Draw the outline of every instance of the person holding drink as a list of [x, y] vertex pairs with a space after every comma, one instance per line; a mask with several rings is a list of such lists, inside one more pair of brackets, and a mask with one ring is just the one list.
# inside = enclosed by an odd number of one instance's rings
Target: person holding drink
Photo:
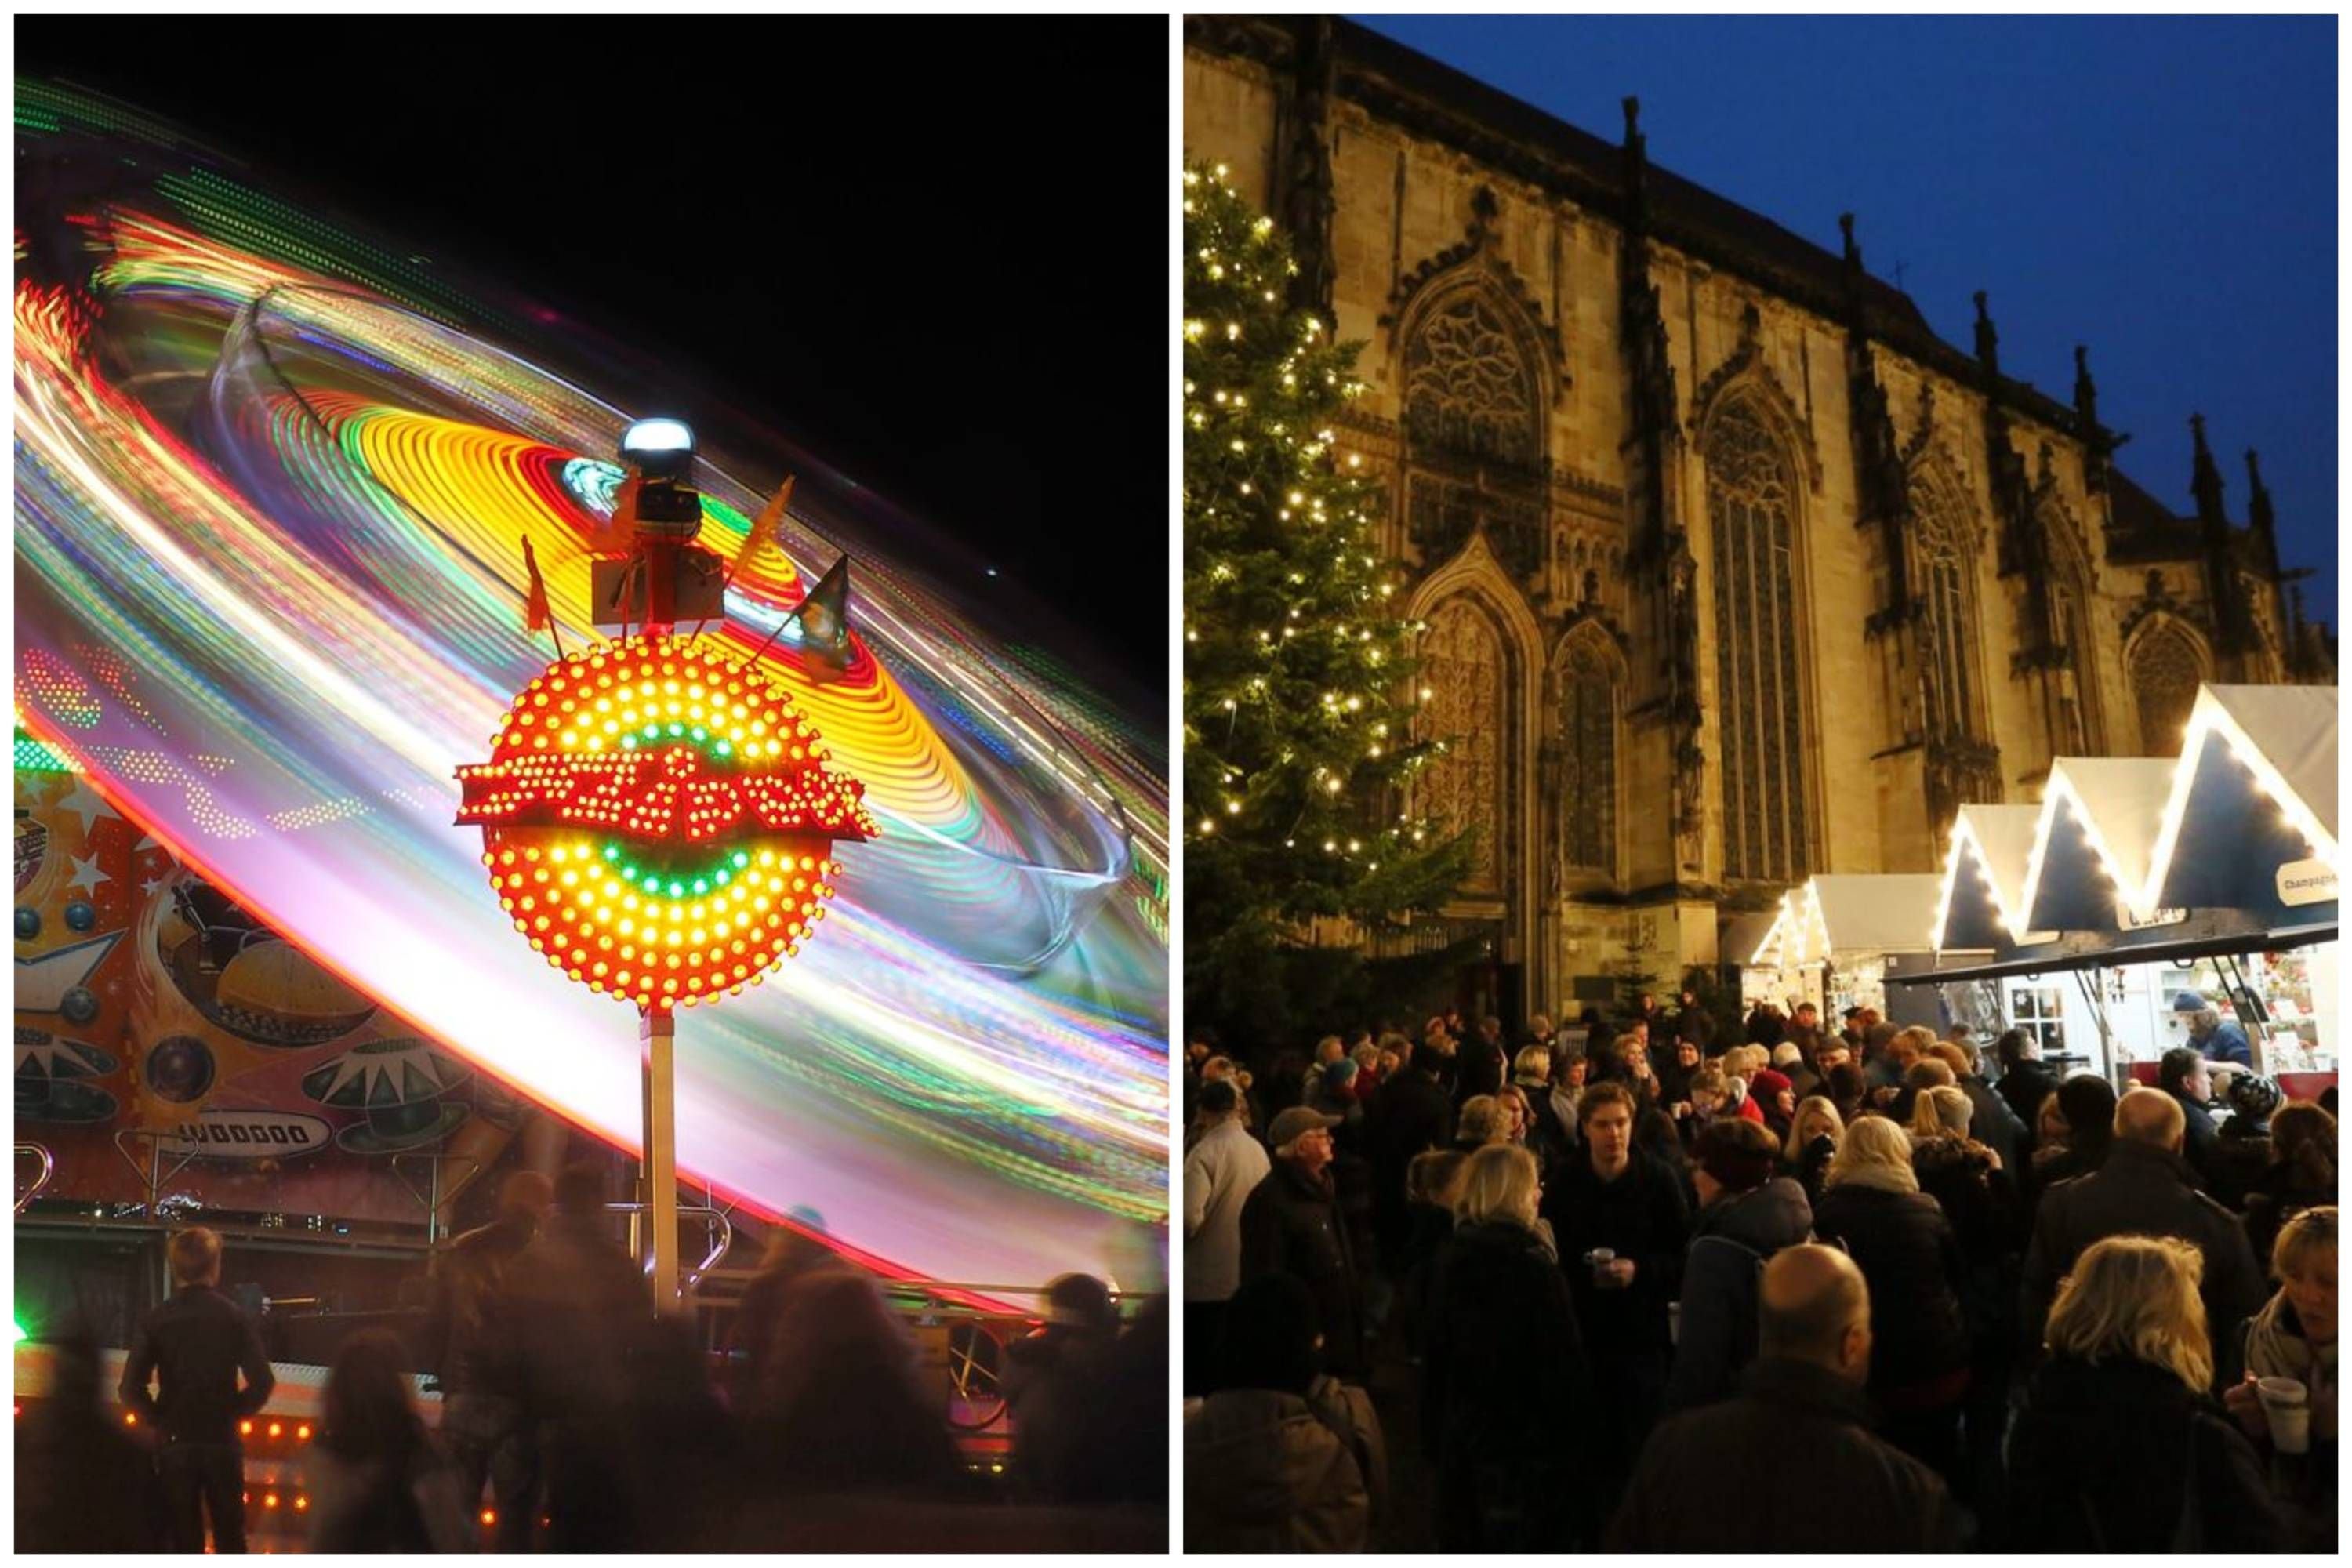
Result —
[[2242, 1378], [2224, 1391], [2224, 1404], [2251, 1440], [2268, 1450], [2273, 1489], [2288, 1507], [2298, 1547], [2313, 1550], [2333, 1549], [2336, 1500], [2336, 1209], [2331, 1205], [2302, 1210], [2283, 1228], [2273, 1249], [2272, 1267], [2281, 1288], [2243, 1329]]

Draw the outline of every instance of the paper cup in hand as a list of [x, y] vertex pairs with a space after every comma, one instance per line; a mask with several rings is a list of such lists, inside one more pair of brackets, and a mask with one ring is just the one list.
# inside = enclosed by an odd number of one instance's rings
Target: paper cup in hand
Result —
[[2292, 1378], [2264, 1377], [2257, 1381], [2258, 1395], [2274, 1448], [2281, 1454], [2301, 1454], [2308, 1451], [2309, 1422], [2308, 1393], [2304, 1384]]

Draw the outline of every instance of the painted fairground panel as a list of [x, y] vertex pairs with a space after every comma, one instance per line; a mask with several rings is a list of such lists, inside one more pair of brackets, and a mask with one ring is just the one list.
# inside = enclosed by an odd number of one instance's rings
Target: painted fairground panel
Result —
[[445, 1202], [500, 1156], [525, 1110], [520, 1099], [352, 989], [112, 808], [53, 752], [19, 735], [15, 774], [16, 1121], [19, 1146], [37, 1144], [53, 1163], [42, 1197], [73, 1199], [107, 1213], [146, 1205], [152, 1194], [163, 1206], [420, 1226], [438, 1177]]

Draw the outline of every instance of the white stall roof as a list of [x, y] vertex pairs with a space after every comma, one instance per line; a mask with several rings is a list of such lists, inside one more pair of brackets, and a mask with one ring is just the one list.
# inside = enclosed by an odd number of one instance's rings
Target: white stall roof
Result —
[[2143, 911], [2158, 901], [2187, 811], [2200, 758], [2209, 736], [2220, 735], [2313, 847], [2316, 857], [2333, 866], [2337, 858], [2337, 690], [2334, 686], [2200, 686], [2174, 771], [2145, 875], [2136, 886]]
[[2170, 791], [2176, 763], [2164, 758], [2061, 758], [2053, 763], [2045, 787], [2017, 918], [2030, 922], [2045, 923], [2037, 913], [2042, 869], [2050, 863], [2051, 837], [2064, 805], [2079, 824], [2099, 862], [2126, 901], [2135, 899], [2147, 881], [2151, 851]]
[[1935, 944], [1940, 952], [1947, 944], [1945, 939], [1952, 891], [1951, 879], [1959, 874], [1964, 858], [1973, 863], [1988, 882], [1997, 920], [2014, 935], [2016, 923], [2022, 920], [2024, 881], [2042, 813], [2040, 805], [1973, 804], [1961, 806], [1956, 815], [1944, 870], [1939, 881]]
[[1929, 951], [1942, 879], [1935, 873], [1916, 874], [1823, 874], [1811, 879], [1809, 888], [1832, 953], [1867, 952], [1917, 952]]
[[1750, 961], [1759, 966], [1789, 966], [1870, 953], [1930, 952], [1943, 878], [1931, 874], [1822, 874], [1783, 896], [1781, 909]]

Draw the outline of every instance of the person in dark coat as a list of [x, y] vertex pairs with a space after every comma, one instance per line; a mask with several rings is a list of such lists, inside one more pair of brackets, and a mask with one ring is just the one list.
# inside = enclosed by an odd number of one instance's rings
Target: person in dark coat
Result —
[[1822, 1027], [1818, 1009], [1811, 1002], [1801, 1002], [1791, 1011], [1784, 1030], [1784, 1041], [1798, 1046], [1802, 1064], [1825, 1077], [1827, 1068], [1818, 1058], [1820, 1049], [1830, 1037]]
[[624, 1457], [631, 1357], [639, 1350], [654, 1319], [650, 1285], [637, 1262], [614, 1240], [604, 1201], [604, 1167], [584, 1161], [558, 1173], [554, 1209], [538, 1237], [505, 1267], [501, 1289], [487, 1315], [485, 1363], [497, 1369], [488, 1382], [521, 1401], [527, 1421], [538, 1424], [550, 1526], [544, 1543], [549, 1550], [608, 1549], [636, 1528]]
[[1811, 1208], [1799, 1183], [1773, 1173], [1779, 1149], [1768, 1131], [1742, 1119], [1711, 1122], [1697, 1139], [1696, 1183], [1699, 1202], [1683, 1268], [1679, 1331], [1664, 1407], [1671, 1413], [1732, 1397], [1740, 1373], [1757, 1353], [1760, 1272], [1772, 1255], [1806, 1240], [1811, 1226]]
[[2057, 1073], [2040, 1060], [2038, 1042], [2029, 1031], [2012, 1028], [2000, 1036], [1994, 1048], [2001, 1073], [1993, 1087], [2025, 1129], [2026, 1148], [2031, 1149], [2039, 1139], [2038, 1116], [2043, 1100], [2061, 1087]]
[[[938, 1387], [923, 1378], [907, 1323], [887, 1304], [871, 1275], [832, 1265], [803, 1273], [786, 1289], [779, 1313], [778, 1335], [793, 1352], [774, 1359], [747, 1414], [747, 1474], [758, 1477], [758, 1497], [806, 1505], [849, 1496], [883, 1496], [919, 1502], [953, 1500], [963, 1487], [962, 1463], [942, 1415]], [[774, 1526], [753, 1509], [748, 1520]], [[656, 1509], [671, 1500], [654, 1498]]]
[[306, 1551], [317, 1554], [457, 1552], [475, 1550], [474, 1502], [463, 1495], [460, 1475], [436, 1436], [426, 1429], [416, 1408], [405, 1347], [391, 1331], [375, 1327], [350, 1336], [340, 1344], [322, 1397], [319, 1438], [303, 1455], [302, 1466], [310, 1503]]
[[2179, 1104], [2184, 1115], [2183, 1157], [2200, 1183], [2210, 1190], [2214, 1178], [2214, 1159], [2219, 1130], [2208, 1109], [2212, 1098], [2211, 1075], [2208, 1060], [2189, 1047], [2176, 1047], [2166, 1052], [2159, 1064], [2158, 1087]]
[[1712, 1048], [1717, 1031], [1717, 1022], [1710, 1013], [1701, 1005], [1695, 991], [1685, 988], [1681, 994], [1681, 1006], [1674, 1020], [1673, 1036], [1676, 1041], [1686, 1041], [1697, 1047], [1702, 1058]]
[[1581, 1154], [1560, 1168], [1544, 1196], [1544, 1212], [1552, 1227], [1594, 1366], [1603, 1441], [1595, 1461], [1602, 1500], [1612, 1506], [1636, 1454], [1663, 1405], [1671, 1343], [1669, 1304], [1675, 1297], [1689, 1226], [1688, 1211], [1677, 1174], [1633, 1144], [1634, 1104], [1622, 1085], [1603, 1082], [1588, 1089], [1579, 1105]]
[[1370, 1547], [1388, 1476], [1383, 1433], [1369, 1395], [1318, 1371], [1318, 1334], [1312, 1293], [1298, 1280], [1278, 1274], [1261, 1277], [1237, 1291], [1221, 1327], [1222, 1388], [1184, 1421], [1184, 1523], [1187, 1548], [1208, 1553], [1262, 1552], [1361, 1552]]
[[[2260, 1310], [2266, 1292], [2242, 1223], [2195, 1186], [2180, 1154], [2183, 1121], [2177, 1100], [2156, 1089], [2134, 1089], [2117, 1103], [2113, 1148], [2098, 1172], [2049, 1188], [2041, 1200], [2024, 1264], [2021, 1315], [2028, 1351], [2038, 1350], [2058, 1284], [2089, 1247], [2105, 1237], [2126, 1234], [2178, 1237], [2192, 1243], [2204, 1257], [2201, 1292], [2208, 1325], [2234, 1325]], [[2209, 1366], [2221, 1359], [2217, 1344], [2208, 1358]]]
[[1536, 1212], [1538, 1184], [1533, 1158], [1521, 1147], [1493, 1145], [1470, 1156], [1464, 1171], [1454, 1233], [1439, 1258], [1431, 1290], [1421, 1403], [1423, 1442], [1437, 1462], [1440, 1546], [1450, 1551], [1563, 1551], [1588, 1541], [1597, 1516], [1591, 1479], [1595, 1406], [1588, 1354], [1558, 1254]]
[[1409, 1356], [1418, 1360], [1425, 1351], [1430, 1294], [1439, 1258], [1451, 1238], [1454, 1224], [1454, 1211], [1468, 1156], [1454, 1150], [1435, 1150], [1416, 1156], [1408, 1174], [1408, 1198], [1411, 1220], [1405, 1249], [1396, 1258], [1393, 1277], [1396, 1292], [1392, 1320]]
[[1334, 1153], [1329, 1118], [1296, 1106], [1276, 1116], [1268, 1135], [1274, 1156], [1272, 1170], [1244, 1203], [1241, 1220], [1241, 1277], [1244, 1282], [1276, 1271], [1298, 1278], [1314, 1294], [1324, 1331], [1325, 1370], [1339, 1377], [1360, 1380], [1366, 1366], [1362, 1339], [1362, 1282], [1328, 1171]]
[[16, 1425], [15, 1548], [19, 1553], [106, 1553], [131, 1556], [163, 1552], [170, 1546], [152, 1457], [139, 1438], [101, 1405], [102, 1354], [89, 1331], [77, 1323], [40, 1334], [49, 1353], [50, 1380], [46, 1399], [20, 1408]]
[[1493, 1016], [1482, 1019], [1475, 1033], [1461, 1042], [1457, 1053], [1457, 1075], [1454, 1089], [1455, 1105], [1479, 1095], [1492, 1095], [1499, 1089], [1508, 1078], [1508, 1057], [1503, 1039], [1500, 1020]]
[[1959, 1296], [1971, 1348], [1970, 1382], [1963, 1410], [1967, 1468], [1952, 1479], [1961, 1499], [1981, 1514], [1998, 1502], [2000, 1439], [2006, 1426], [2009, 1376], [2015, 1352], [2018, 1292], [2015, 1262], [2021, 1242], [2020, 1208], [2013, 1185], [1995, 1152], [1972, 1136], [1973, 1104], [1958, 1086], [1922, 1089], [1915, 1108], [1913, 1164], [1920, 1190], [1936, 1200], [1954, 1229], [1967, 1267]]
[[1679, 1121], [1687, 1117], [1692, 1080], [1701, 1068], [1701, 1048], [1697, 1042], [1678, 1038], [1675, 1041], [1673, 1055], [1657, 1071], [1656, 1105]]
[[215, 1551], [225, 1554], [245, 1552], [243, 1457], [237, 1422], [264, 1409], [277, 1382], [255, 1322], [219, 1289], [222, 1243], [216, 1233], [201, 1226], [175, 1232], [166, 1248], [174, 1290], [171, 1297], [145, 1316], [127, 1357], [117, 1393], [124, 1408], [159, 1436], [157, 1465], [173, 1551], [200, 1553], [205, 1548], [205, 1517], [209, 1514]]
[[528, 1551], [536, 1511], [539, 1465], [536, 1440], [514, 1391], [495, 1386], [496, 1369], [487, 1364], [488, 1316], [502, 1287], [505, 1268], [535, 1239], [554, 1195], [551, 1181], [541, 1173], [526, 1170], [509, 1175], [500, 1189], [498, 1218], [452, 1239], [434, 1262], [425, 1360], [436, 1372], [443, 1397], [440, 1436], [455, 1463], [469, 1514], [488, 1483], [496, 1500], [496, 1548], [502, 1552]]
[[[1759, 1290], [1759, 1356], [1744, 1375], [1738, 1397], [1669, 1417], [1654, 1434], [1602, 1543], [1609, 1552], [1670, 1552], [1717, 1558], [1768, 1550], [1806, 1555], [1949, 1552], [1961, 1546], [1966, 1521], [1934, 1471], [1872, 1435], [1865, 1384], [1872, 1357], [1872, 1302], [1864, 1277], [1852, 1260], [1830, 1247], [1798, 1245], [1784, 1248], [1766, 1265]], [[1808, 1474], [1826, 1478], [1822, 1486], [1789, 1484], [1789, 1466], [1801, 1454]]]
[[2032, 1552], [2265, 1552], [2284, 1550], [2288, 1535], [2255, 1451], [2212, 1396], [2211, 1338], [2198, 1289], [2196, 1253], [2178, 1239], [2115, 1235], [2084, 1248], [2048, 1316], [2049, 1362], [2035, 1373], [2011, 1439], [2007, 1549]]
[[1864, 1110], [1868, 1092], [1862, 1068], [1851, 1060], [1841, 1060], [1832, 1064], [1824, 1073], [1825, 1098], [1830, 1099], [1844, 1122], [1851, 1124]]
[[1866, 1116], [1849, 1125], [1826, 1175], [1824, 1194], [1814, 1211], [1814, 1233], [1822, 1241], [1839, 1243], [1852, 1255], [1871, 1286], [1874, 1349], [1869, 1388], [1884, 1413], [1886, 1438], [1950, 1478], [1959, 1470], [1959, 1416], [1969, 1377], [1969, 1344], [1960, 1300], [1969, 1270], [1957, 1235], [1936, 1201], [1919, 1191], [1907, 1135], [1885, 1117]]
[[1554, 1099], [1552, 1084], [1554, 1052], [1550, 1047], [1530, 1046], [1522, 1047], [1514, 1058], [1513, 1083], [1524, 1095], [1528, 1112], [1528, 1122], [1523, 1142], [1537, 1157], [1539, 1170], [1547, 1170], [1568, 1156], [1574, 1145], [1572, 1110], [1565, 1121]]
[[2273, 1246], [2287, 1221], [2306, 1208], [2336, 1205], [2336, 1130], [2334, 1117], [2318, 1104], [2294, 1102], [2284, 1107], [2272, 1118], [2271, 1163], [2251, 1184], [2246, 1198], [2246, 1228], [2258, 1259], [2269, 1260]]
[[1380, 1087], [1366, 1110], [1365, 1140], [1373, 1174], [1373, 1224], [1382, 1258], [1391, 1261], [1390, 1273], [1396, 1273], [1392, 1261], [1407, 1240], [1406, 1170], [1416, 1154], [1448, 1145], [1453, 1136], [1455, 1106], [1434, 1072], [1435, 1050], [1426, 1042], [1412, 1047], [1394, 1075]]
[[2054, 1138], [2042, 1118], [2035, 1120], [2036, 1145], [2021, 1182], [2029, 1230], [2042, 1194], [2062, 1182], [2090, 1173], [2103, 1165], [2112, 1147], [2116, 1090], [2101, 1077], [2085, 1073], [2066, 1079], [2057, 1091], [2057, 1111], [2064, 1129]]

